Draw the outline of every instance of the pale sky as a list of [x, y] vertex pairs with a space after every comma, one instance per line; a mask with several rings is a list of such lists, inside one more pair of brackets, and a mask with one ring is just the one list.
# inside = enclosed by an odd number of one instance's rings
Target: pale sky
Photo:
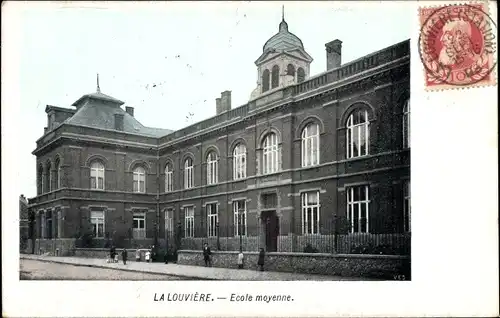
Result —
[[19, 47], [20, 124], [27, 129], [19, 137], [18, 146], [20, 166], [29, 168], [19, 170], [20, 191], [28, 197], [36, 196], [36, 157], [30, 154], [35, 148], [35, 141], [42, 136], [47, 121], [44, 109], [47, 104], [63, 107], [68, 107], [81, 96], [96, 91], [96, 73], [99, 73], [101, 92], [126, 102], [124, 106], [135, 106], [135, 116], [143, 125], [162, 128], [179, 129], [187, 126], [186, 115], [190, 112], [195, 114], [190, 124], [215, 115], [215, 100], [223, 90], [232, 90], [232, 108], [245, 105], [256, 86], [257, 70], [254, 62], [261, 54], [264, 43], [277, 32], [281, 17], [281, 6], [285, 5], [285, 17], [290, 31], [302, 40], [306, 51], [313, 57], [310, 76], [326, 71], [325, 43], [338, 39], [343, 40], [342, 63], [347, 62], [409, 38], [411, 34], [410, 21], [415, 13], [406, 2], [374, 2], [353, 2], [336, 3], [326, 2], [254, 2], [188, 3], [184, 2], [128, 4], [124, 7], [123, 3], [93, 4], [78, 3], [79, 8], [56, 7], [47, 3], [42, 6], [26, 5], [21, 17]]

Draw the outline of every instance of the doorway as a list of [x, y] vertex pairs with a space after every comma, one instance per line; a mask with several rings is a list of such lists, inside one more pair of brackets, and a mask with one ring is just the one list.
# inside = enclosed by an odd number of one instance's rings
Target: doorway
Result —
[[267, 252], [278, 252], [278, 238], [280, 230], [279, 227], [279, 219], [277, 215], [275, 210], [271, 211], [263, 211], [261, 214], [261, 220], [263, 224], [265, 232], [265, 240], [266, 248]]

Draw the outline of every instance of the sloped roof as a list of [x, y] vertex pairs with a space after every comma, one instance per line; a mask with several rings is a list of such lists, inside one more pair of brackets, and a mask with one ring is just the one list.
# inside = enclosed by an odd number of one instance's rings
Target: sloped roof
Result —
[[90, 94], [86, 94], [76, 101], [72, 106], [77, 106], [77, 110], [75, 114], [64, 122], [72, 125], [92, 127], [100, 129], [115, 130], [115, 114], [119, 114], [123, 115], [123, 132], [153, 137], [160, 137], [173, 132], [172, 130], [159, 128], [147, 127], [143, 125], [135, 118], [120, 107], [124, 102], [99, 92]]
[[299, 47], [303, 49], [304, 47], [302, 41], [297, 36], [292, 33], [288, 31], [288, 24], [283, 20], [279, 26], [279, 32], [270, 38], [265, 44], [263, 48], [263, 52], [270, 50], [282, 51]]

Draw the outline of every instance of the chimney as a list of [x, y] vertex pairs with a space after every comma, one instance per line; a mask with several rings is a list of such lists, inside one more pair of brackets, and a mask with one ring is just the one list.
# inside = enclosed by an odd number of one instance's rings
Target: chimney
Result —
[[123, 123], [124, 121], [124, 114], [114, 114], [115, 128], [115, 130], [123, 131], [124, 127]]
[[341, 66], [341, 65], [342, 43], [343, 42], [337, 39], [325, 44], [327, 55], [327, 71], [337, 68]]
[[216, 115], [217, 115], [221, 113], [222, 113], [221, 104], [221, 98], [216, 98]]
[[231, 91], [225, 91], [221, 93], [221, 111], [224, 112], [229, 111], [231, 108]]
[[133, 117], [134, 117], [134, 107], [128, 106], [124, 107], [126, 108], [126, 112]]

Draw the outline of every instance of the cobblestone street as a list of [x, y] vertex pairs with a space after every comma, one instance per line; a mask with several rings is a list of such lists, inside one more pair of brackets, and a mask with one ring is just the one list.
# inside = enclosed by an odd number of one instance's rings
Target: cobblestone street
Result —
[[20, 259], [20, 279], [23, 280], [180, 280], [185, 278], [165, 275], [158, 275], [146, 273], [125, 271], [120, 270], [99, 268], [83, 266], [78, 266], [45, 262], [34, 260]]

